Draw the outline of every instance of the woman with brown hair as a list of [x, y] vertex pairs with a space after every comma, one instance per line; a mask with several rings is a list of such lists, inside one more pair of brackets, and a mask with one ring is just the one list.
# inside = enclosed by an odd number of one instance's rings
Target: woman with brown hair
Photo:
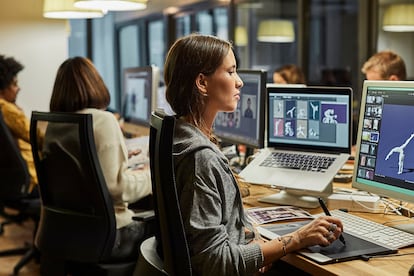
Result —
[[[131, 220], [134, 214], [132, 210], [128, 209], [128, 204], [143, 198], [151, 193], [151, 183], [149, 170], [128, 171], [128, 154], [120, 125], [112, 113], [105, 111], [110, 101], [110, 94], [100, 75], [90, 60], [82, 57], [75, 57], [68, 59], [59, 66], [54, 85], [50, 105], [50, 112], [72, 112], [93, 114], [93, 128], [96, 148], [98, 157], [114, 206], [116, 219], [117, 235], [112, 254], [113, 258], [128, 258], [133, 259], [137, 258], [139, 251], [138, 247], [140, 243], [147, 235], [144, 223]], [[60, 133], [61, 128], [48, 126], [45, 139], [53, 139], [54, 133]], [[71, 132], [66, 134], [66, 141], [60, 141], [63, 146], [70, 147]]]
[[305, 247], [317, 244], [326, 246], [338, 238], [342, 231], [342, 224], [338, 218], [322, 216], [297, 231], [264, 243], [258, 236], [253, 226], [246, 218], [237, 181], [232, 173], [227, 160], [214, 141], [213, 124], [218, 111], [232, 112], [236, 109], [243, 83], [236, 71], [236, 60], [230, 43], [217, 37], [193, 34], [177, 40], [168, 52], [164, 69], [167, 99], [177, 116], [173, 145], [173, 153], [177, 188], [186, 236], [189, 244], [192, 267], [195, 275], [251, 275], [259, 271], [263, 271], [286, 254]]

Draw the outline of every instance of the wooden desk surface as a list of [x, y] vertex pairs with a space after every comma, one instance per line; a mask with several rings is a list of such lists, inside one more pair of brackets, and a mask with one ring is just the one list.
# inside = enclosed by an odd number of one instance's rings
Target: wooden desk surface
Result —
[[[414, 251], [414, 247], [401, 249], [399, 250], [398, 254], [411, 253], [413, 255], [397, 256], [393, 256], [378, 258], [371, 258], [369, 261], [357, 260], [325, 265], [320, 265], [297, 254], [289, 254], [282, 259], [287, 262], [313, 275], [371, 275], [380, 276], [388, 275], [392, 276], [399, 275], [407, 275], [410, 268], [414, 263]], [[243, 198], [244, 205], [246, 208], [262, 206], [263, 207], [273, 205], [259, 202], [258, 199], [266, 195], [277, 192], [277, 190], [267, 187], [259, 185], [249, 185], [250, 195]], [[390, 221], [400, 221], [402, 218], [396, 215], [390, 215], [367, 213], [358, 212], [358, 213], [353, 212], [353, 214], [375, 221], [382, 223]], [[305, 209], [308, 211], [315, 214], [323, 211], [319, 208], [314, 209]], [[350, 184], [338, 184], [341, 186], [350, 187]]]
[[132, 123], [124, 122], [123, 124], [123, 128], [124, 132], [131, 136], [131, 137], [148, 136], [150, 131], [149, 128], [150, 127], [146, 127], [138, 125]]

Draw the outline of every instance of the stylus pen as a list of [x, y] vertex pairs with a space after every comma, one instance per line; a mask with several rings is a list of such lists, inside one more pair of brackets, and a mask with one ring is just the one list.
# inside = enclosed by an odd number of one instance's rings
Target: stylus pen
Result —
[[[324, 212], [327, 216], [331, 216], [331, 215], [327, 207], [324, 202], [321, 198], [318, 198], [318, 200], [320, 204], [320, 205]], [[345, 245], [345, 240], [342, 234], [339, 236], [339, 240]]]

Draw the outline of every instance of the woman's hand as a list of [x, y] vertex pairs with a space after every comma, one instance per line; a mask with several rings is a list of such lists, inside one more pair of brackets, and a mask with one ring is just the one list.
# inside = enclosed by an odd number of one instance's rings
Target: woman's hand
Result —
[[138, 155], [143, 151], [140, 149], [136, 149], [128, 151], [128, 158], [130, 158], [134, 156]]
[[337, 218], [329, 216], [321, 216], [294, 232], [294, 236], [298, 238], [299, 249], [304, 248], [310, 246], [317, 245], [328, 246], [334, 241], [342, 234], [343, 230], [343, 226], [341, 221]]

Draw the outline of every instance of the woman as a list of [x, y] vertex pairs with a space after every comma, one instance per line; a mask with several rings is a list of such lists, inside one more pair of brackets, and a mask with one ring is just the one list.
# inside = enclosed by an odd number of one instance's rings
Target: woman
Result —
[[297, 66], [293, 64], [287, 64], [275, 70], [273, 74], [273, 79], [274, 83], [283, 84], [305, 84], [305, 77], [303, 71]]
[[35, 189], [38, 182], [33, 159], [29, 133], [30, 131], [30, 122], [23, 111], [16, 103], [17, 95], [20, 90], [18, 83], [17, 74], [25, 67], [12, 57], [6, 57], [0, 54], [0, 111], [2, 112], [4, 120], [16, 141], [23, 158], [27, 163], [30, 179], [29, 193], [37, 197], [37, 189]]
[[[127, 167], [128, 159], [128, 153], [120, 126], [114, 115], [105, 110], [110, 102], [110, 94], [103, 80], [90, 60], [80, 57], [75, 57], [68, 59], [59, 67], [53, 89], [50, 105], [50, 112], [66, 112], [89, 113], [93, 115], [93, 128], [98, 158], [114, 205], [116, 220], [116, 225], [118, 230], [115, 245], [112, 256], [118, 258], [136, 258], [139, 252], [138, 248], [139, 244], [146, 236], [143, 222], [132, 221], [133, 212], [128, 208], [128, 204], [143, 198], [151, 193], [151, 184], [149, 170], [129, 171]], [[54, 133], [58, 133], [59, 129], [48, 127], [45, 139], [51, 139]], [[71, 145], [68, 140], [66, 146]], [[70, 137], [69, 133], [64, 137]]]
[[189, 243], [192, 266], [196, 275], [250, 275], [265, 270], [274, 262], [288, 253], [315, 244], [328, 245], [341, 235], [342, 225], [338, 219], [331, 217], [321, 217], [293, 233], [265, 243], [259, 239], [254, 228], [246, 219], [238, 186], [225, 157], [216, 144], [212, 131], [214, 119], [219, 111], [230, 112], [234, 111], [240, 98], [240, 90], [243, 84], [236, 71], [236, 63], [231, 44], [215, 37], [200, 35], [190, 35], [177, 40], [169, 50], [164, 69], [167, 99], [177, 116], [174, 138], [174, 156], [176, 180], [186, 235]]

